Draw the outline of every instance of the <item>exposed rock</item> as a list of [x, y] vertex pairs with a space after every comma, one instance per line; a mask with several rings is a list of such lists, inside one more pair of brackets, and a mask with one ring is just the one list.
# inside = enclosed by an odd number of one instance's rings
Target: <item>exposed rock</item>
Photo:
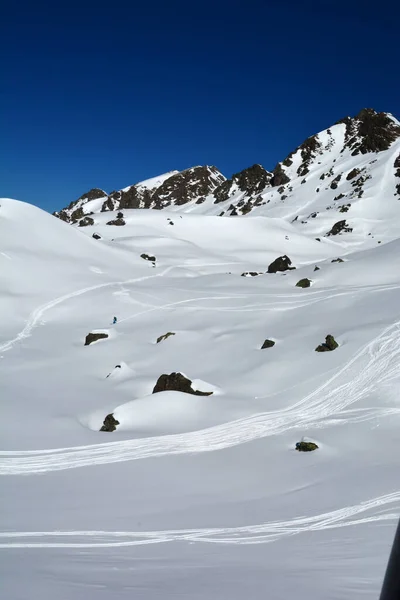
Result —
[[106, 223], [107, 225], [114, 226], [124, 226], [126, 223], [124, 219], [119, 217]]
[[351, 170], [346, 177], [346, 180], [350, 181], [352, 179], [357, 176], [360, 172], [361, 171], [357, 168], [355, 168]]
[[348, 211], [351, 206], [350, 202], [349, 204], [345, 205], [342, 205], [338, 207], [339, 212], [342, 213], [348, 212]]
[[145, 253], [143, 253], [142, 255], [141, 253], [141, 258], [148, 261], [154, 262], [156, 261], [156, 257], [151, 255], [149, 255]]
[[[400, 153], [395, 160], [394, 165], [395, 169], [396, 169], [395, 173], [395, 177], [400, 178]], [[400, 183], [396, 185], [396, 192], [399, 196], [400, 195]]]
[[345, 197], [345, 194], [341, 193], [339, 195], [334, 198], [334, 202], [335, 201], [339, 200]]
[[168, 375], [164, 374], [159, 377], [155, 386], [152, 393], [156, 393], [161, 391], [165, 391], [169, 390], [173, 391], [177, 391], [199, 396], [208, 396], [213, 394], [213, 392], [202, 392], [197, 390], [193, 390], [192, 385], [192, 381], [190, 380], [180, 373], [174, 372]]
[[269, 266], [267, 272], [270, 273], [282, 272], [287, 270], [291, 270], [295, 269], [295, 267], [291, 267], [292, 262], [288, 256], [286, 255], [282, 255], [284, 256], [279, 257], [272, 262]]
[[87, 346], [94, 342], [98, 341], [96, 340], [104, 339], [109, 337], [108, 334], [102, 333], [90, 333], [86, 336], [85, 340], [85, 344], [83, 345]]
[[106, 416], [104, 420], [103, 425], [100, 430], [100, 431], [105, 432], [112, 432], [116, 430], [116, 426], [120, 424], [120, 422], [114, 418], [113, 413], [111, 413]]
[[245, 272], [240, 275], [243, 277], [253, 277], [258, 276], [264, 274], [261, 272]]
[[339, 346], [338, 344], [332, 335], [327, 335], [324, 343], [318, 346], [315, 350], [318, 352], [322, 352], [331, 351], [335, 350]]
[[81, 219], [79, 223], [79, 227], [91, 226], [94, 225], [94, 221], [92, 217], [87, 216], [82, 219]]
[[101, 237], [99, 234], [95, 233], [92, 235], [93, 238], [97, 240], [102, 238]]
[[69, 223], [70, 222], [76, 223], [80, 219], [84, 217], [83, 206], [85, 204], [89, 201], [93, 200], [107, 196], [106, 192], [98, 188], [94, 188], [81, 196], [76, 200], [72, 202], [65, 208], [58, 212], [54, 212], [53, 215], [62, 220]]
[[[228, 200], [236, 186], [238, 187], [240, 191], [245, 192], [246, 196], [252, 196], [261, 193], [264, 189], [270, 185], [272, 174], [264, 169], [261, 165], [257, 164], [233, 175], [232, 178], [225, 181], [215, 189], [213, 194], [215, 198], [214, 203], [219, 203]], [[247, 203], [245, 211], [250, 212], [252, 206]]]
[[343, 232], [351, 232], [354, 230], [348, 226], [345, 220], [342, 220], [335, 223], [332, 228], [326, 235], [328, 236], [332, 236], [337, 235]]
[[266, 339], [261, 347], [261, 349], [265, 349], [273, 347], [275, 345], [275, 341], [268, 339]]
[[279, 163], [278, 163], [273, 171], [273, 175], [270, 181], [271, 186], [276, 187], [289, 183], [290, 179], [287, 175], [283, 169], [281, 164]]
[[330, 262], [333, 263], [342, 263], [345, 261], [339, 257], [339, 258], [334, 259]]
[[303, 278], [296, 283], [296, 287], [307, 288], [309, 288], [311, 285], [311, 280], [307, 278]]
[[338, 185], [339, 181], [340, 182], [342, 175], [343, 174], [340, 174], [336, 176], [331, 183], [330, 186], [331, 189], [337, 189]]
[[167, 332], [166, 334], [162, 335], [161, 336], [157, 338], [157, 344], [165, 340], [169, 338], [167, 337], [173, 336], [176, 334], [173, 332]]
[[304, 441], [296, 443], [295, 449], [299, 451], [306, 452], [313, 451], [319, 448], [318, 445], [312, 442], [305, 442]]
[[197, 166], [173, 175], [162, 183], [155, 191], [151, 198], [151, 205], [155, 208], [163, 208], [172, 204], [177, 205], [182, 205], [192, 200], [198, 199], [199, 197], [204, 198], [212, 193], [221, 184], [225, 181], [225, 177], [213, 166]]
[[314, 271], [320, 270], [320, 267], [316, 266], [315, 265]]
[[365, 154], [369, 152], [380, 152], [388, 149], [394, 141], [400, 137], [400, 127], [385, 113], [378, 113], [372, 109], [368, 108], [362, 110], [354, 119], [346, 122], [345, 148], [352, 149], [352, 155]]

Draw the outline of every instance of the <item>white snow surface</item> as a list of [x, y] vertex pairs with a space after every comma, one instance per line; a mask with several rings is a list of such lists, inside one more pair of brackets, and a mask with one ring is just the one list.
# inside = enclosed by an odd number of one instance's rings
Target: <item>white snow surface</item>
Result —
[[[124, 210], [125, 227], [106, 226], [116, 213], [95, 214], [93, 227], [72, 227], [26, 203], [0, 199], [0, 373], [2, 405], [0, 467], [0, 573], [3, 597], [12, 600], [39, 598], [44, 600], [201, 599], [341, 600], [378, 597], [400, 509], [398, 466], [400, 411], [400, 241], [395, 234], [398, 201], [393, 197], [374, 205], [372, 189], [369, 214], [375, 210], [380, 244], [362, 226], [367, 218], [360, 208], [353, 233], [315, 241], [315, 231], [289, 222], [277, 208], [273, 219], [256, 212], [242, 219], [162, 211]], [[194, 389], [214, 392], [206, 397], [168, 391], [151, 394], [159, 375], [179, 371], [192, 380]], [[265, 272], [272, 260], [286, 253], [297, 269], [272, 275]], [[327, 334], [333, 334], [340, 347], [333, 352], [315, 353]], [[317, 442], [319, 450], [298, 454], [293, 447], [302, 438]], [[113, 434], [98, 431], [109, 412], [121, 423]], [[97, 331], [110, 337], [84, 347], [86, 334]], [[309, 289], [296, 288], [297, 280], [307, 277], [313, 281]], [[296, 196], [291, 205], [293, 212], [307, 211]], [[275, 341], [275, 347], [260, 350], [266, 337]], [[155, 266], [139, 256], [144, 253], [156, 256]], [[257, 277], [240, 277], [246, 270], [264, 273]], [[176, 334], [157, 344], [156, 339], [169, 331]]]

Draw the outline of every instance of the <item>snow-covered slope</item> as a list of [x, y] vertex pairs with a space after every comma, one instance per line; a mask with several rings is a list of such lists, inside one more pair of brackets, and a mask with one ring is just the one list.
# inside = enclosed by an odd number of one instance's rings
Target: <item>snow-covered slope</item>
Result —
[[[395, 235], [393, 199], [373, 183], [383, 154], [394, 160], [397, 142], [378, 154], [357, 205], [371, 207], [376, 194], [380, 204], [373, 226], [383, 235], [368, 236], [361, 226], [367, 218], [362, 210], [352, 232], [315, 239], [319, 220], [321, 232], [329, 226], [329, 211], [302, 225], [295, 220], [296, 202], [270, 201], [272, 218], [255, 209], [245, 218], [229, 218], [164, 209], [160, 211], [129, 209], [93, 213], [93, 224], [73, 227], [25, 203], [0, 199], [0, 300], [3, 318], [0, 330], [0, 373], [2, 405], [0, 467], [1, 484], [0, 539], [2, 592], [7, 600], [56, 597], [60, 600], [187, 598], [322, 599], [377, 598], [400, 508], [398, 457], [400, 345], [400, 241]], [[198, 396], [175, 391], [152, 392], [160, 375], [179, 371], [191, 380], [193, 388], [213, 395]], [[296, 269], [266, 274], [273, 260], [285, 254]], [[256, 177], [276, 177], [257, 168], [235, 182], [239, 188], [245, 178], [258, 194]], [[306, 454], [295, 452], [295, 443], [303, 438], [318, 443], [319, 450]], [[332, 333], [340, 347], [332, 352], [314, 351]], [[119, 422], [114, 433], [98, 431], [109, 413]], [[89, 332], [109, 336], [85, 347]], [[342, 163], [373, 158], [369, 154], [344, 158]], [[300, 279], [311, 280], [308, 289], [295, 286]], [[319, 177], [318, 156], [309, 169]], [[266, 338], [276, 344], [261, 351]], [[295, 154], [288, 169], [299, 168]], [[395, 177], [388, 167], [385, 185]], [[342, 136], [343, 123], [331, 136]], [[260, 276], [241, 277], [250, 271]]]

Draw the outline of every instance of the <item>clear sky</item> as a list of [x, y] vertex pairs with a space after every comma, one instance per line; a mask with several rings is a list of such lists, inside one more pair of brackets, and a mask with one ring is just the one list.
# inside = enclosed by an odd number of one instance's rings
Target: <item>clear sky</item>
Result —
[[92, 187], [100, 187], [109, 192], [172, 169], [180, 170], [199, 164], [214, 164], [227, 176], [257, 162], [270, 169], [307, 137], [366, 106], [400, 115], [399, 38], [400, 9], [397, 2], [333, 1], [204, 0], [196, 3], [177, 1], [130, 1], [42, 3], [38, 1], [6, 2], [0, 10], [1, 75], [0, 82], [0, 195], [27, 201], [51, 211], [59, 209]]

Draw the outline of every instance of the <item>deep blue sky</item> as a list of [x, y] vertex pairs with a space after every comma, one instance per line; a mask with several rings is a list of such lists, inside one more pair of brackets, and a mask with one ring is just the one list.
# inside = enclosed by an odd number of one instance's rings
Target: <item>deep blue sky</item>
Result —
[[165, 1], [88, 3], [71, 1], [67, 3], [15, 2], [0, 10], [1, 75], [0, 82], [0, 195], [25, 200], [53, 212], [94, 186], [110, 191], [175, 168], [180, 170], [198, 164], [214, 164], [227, 176], [257, 162], [270, 169], [308, 136], [367, 106], [400, 115], [400, 95], [398, 29], [400, 10], [385, 3], [335, 0], [269, 2], [265, 0], [197, 2]]

